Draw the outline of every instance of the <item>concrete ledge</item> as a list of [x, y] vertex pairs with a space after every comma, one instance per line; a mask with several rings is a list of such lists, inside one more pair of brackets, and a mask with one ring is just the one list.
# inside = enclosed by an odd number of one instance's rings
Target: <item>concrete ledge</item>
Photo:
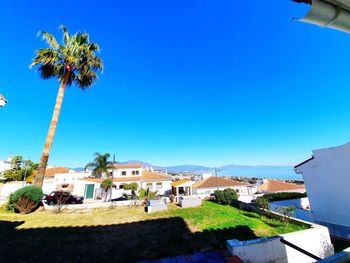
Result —
[[350, 262], [350, 247], [338, 253], [326, 258], [317, 262], [321, 263], [345, 263]]
[[202, 199], [201, 201], [200, 197], [194, 196], [186, 196], [184, 197], [180, 197], [179, 200], [179, 205], [183, 208], [192, 207], [196, 207], [201, 205], [202, 203]]

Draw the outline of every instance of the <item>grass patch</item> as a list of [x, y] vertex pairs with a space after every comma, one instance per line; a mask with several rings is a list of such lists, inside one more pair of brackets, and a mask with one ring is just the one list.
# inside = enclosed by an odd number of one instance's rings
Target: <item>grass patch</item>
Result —
[[73, 261], [91, 262], [100, 261], [131, 262], [143, 259], [151, 259], [192, 253], [196, 251], [225, 249], [227, 239], [234, 239], [245, 240], [275, 235], [304, 229], [307, 227], [291, 224], [285, 225], [277, 220], [259, 216], [252, 212], [246, 212], [230, 206], [225, 206], [210, 202], [204, 202], [201, 207], [181, 209], [176, 206], [170, 206], [168, 211], [151, 214], [145, 213], [142, 207], [131, 208], [127, 207], [120, 207], [112, 209], [98, 209], [82, 213], [68, 211], [57, 215], [47, 211], [37, 211], [31, 214], [25, 215], [11, 213], [0, 211], [0, 238], [2, 242], [0, 253], [4, 262], [16, 261], [37, 262], [45, 262], [50, 255], [50, 262]]

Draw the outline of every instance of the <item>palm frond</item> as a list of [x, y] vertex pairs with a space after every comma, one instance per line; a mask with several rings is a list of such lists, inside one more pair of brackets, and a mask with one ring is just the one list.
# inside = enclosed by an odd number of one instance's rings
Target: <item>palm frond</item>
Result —
[[30, 67], [39, 66], [40, 76], [45, 79], [53, 77], [57, 77], [58, 79], [62, 80], [65, 73], [69, 72], [67, 86], [74, 84], [82, 89], [92, 86], [97, 79], [97, 71], [103, 71], [103, 60], [96, 55], [100, 49], [97, 43], [90, 42], [89, 34], [80, 32], [70, 35], [67, 29], [63, 24], [60, 27], [63, 33], [63, 43], [61, 46], [52, 35], [44, 31], [39, 32], [45, 40], [46, 40], [50, 47], [41, 49], [36, 52], [36, 56], [33, 61]]
[[63, 39], [65, 44], [67, 44], [70, 40], [70, 35], [65, 25], [61, 24], [59, 28], [62, 30], [63, 34]]
[[47, 41], [47, 42], [51, 47], [56, 49], [59, 48], [59, 45], [57, 41], [54, 36], [47, 32], [43, 31], [39, 31], [38, 34], [39, 35], [41, 35], [43, 39]]
[[48, 64], [43, 64], [39, 67], [38, 71], [39, 70], [41, 78], [45, 79], [49, 79], [55, 77], [56, 77], [55, 71], [54, 69], [54, 65]]

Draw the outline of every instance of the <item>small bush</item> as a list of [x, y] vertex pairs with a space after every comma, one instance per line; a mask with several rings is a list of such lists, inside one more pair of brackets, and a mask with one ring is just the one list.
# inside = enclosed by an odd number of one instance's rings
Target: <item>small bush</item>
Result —
[[264, 196], [260, 197], [258, 197], [255, 201], [256, 205], [261, 208], [268, 210], [270, 207], [269, 199]]
[[291, 206], [282, 206], [277, 209], [279, 213], [280, 213], [284, 216], [282, 217], [281, 218], [281, 222], [282, 222], [286, 225], [287, 225], [291, 217], [293, 216], [296, 209], [294, 206], [290, 205]]
[[125, 184], [124, 187], [125, 190], [131, 190], [136, 191], [138, 188], [138, 184], [136, 183], [131, 183], [129, 184]]
[[38, 207], [38, 205], [41, 201], [43, 196], [43, 192], [42, 191], [39, 187], [33, 186], [28, 186], [21, 188], [16, 191], [10, 196], [7, 208], [11, 210], [16, 210], [22, 213], [26, 214], [31, 212], [35, 210], [34, 209]]
[[108, 189], [113, 187], [112, 186], [113, 183], [111, 179], [106, 179], [101, 183], [100, 187], [104, 189]]
[[222, 191], [220, 190], [216, 190], [214, 193], [216, 200], [218, 203], [227, 205], [231, 205], [235, 204], [235, 203], [238, 198], [238, 196], [235, 190], [229, 188]]

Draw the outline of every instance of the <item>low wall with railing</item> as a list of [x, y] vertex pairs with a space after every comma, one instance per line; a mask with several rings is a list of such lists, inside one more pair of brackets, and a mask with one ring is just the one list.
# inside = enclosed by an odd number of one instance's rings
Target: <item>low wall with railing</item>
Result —
[[[294, 248], [281, 242], [281, 238], [310, 253], [322, 259], [334, 254], [334, 250], [327, 227], [292, 218], [288, 220], [294, 224], [307, 225], [311, 228], [305, 230], [289, 233], [277, 236], [246, 241], [230, 240], [227, 241], [227, 248], [229, 252], [240, 257], [245, 262], [267, 263], [271, 262], [282, 263], [293, 262], [297, 263], [302, 262], [315, 262], [315, 259], [302, 253]], [[281, 219], [282, 215], [267, 210], [263, 210], [251, 204], [239, 203], [240, 207], [246, 210], [250, 210], [262, 213], [269, 217]]]
[[267, 263], [271, 262], [280, 263], [289, 263], [293, 262], [297, 263], [304, 262], [306, 263], [311, 262], [315, 262], [315, 259], [281, 242], [281, 238], [283, 238], [287, 241], [308, 252], [322, 259], [334, 254], [334, 249], [330, 239], [328, 228], [316, 225], [309, 229], [277, 236], [246, 241], [230, 240], [227, 241], [227, 248], [232, 255], [237, 255], [245, 262]]

